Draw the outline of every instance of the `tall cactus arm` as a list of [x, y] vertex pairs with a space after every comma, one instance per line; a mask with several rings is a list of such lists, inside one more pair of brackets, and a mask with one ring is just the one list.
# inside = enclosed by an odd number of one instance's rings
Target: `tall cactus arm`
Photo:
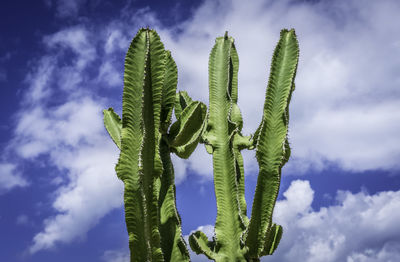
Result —
[[161, 97], [165, 64], [165, 54], [163, 46], [156, 32], [148, 29], [141, 29], [132, 41], [127, 53], [125, 63], [123, 102], [121, 142], [121, 153], [116, 169], [117, 174], [124, 183], [125, 187], [124, 199], [126, 220], [129, 237], [131, 256], [131, 261], [164, 261], [160, 243], [160, 235], [158, 227], [159, 216], [158, 211], [158, 200], [159, 178], [162, 172], [162, 165], [158, 150], [158, 146], [160, 138], [159, 129], [161, 105]]
[[237, 78], [238, 60], [234, 58], [235, 48], [233, 43], [234, 39], [226, 36], [217, 38], [209, 59], [209, 110], [207, 126], [203, 137], [207, 145], [212, 147], [214, 174], [214, 182], [217, 205], [217, 217], [215, 225], [215, 232], [216, 250], [218, 250], [219, 256], [218, 261], [244, 261], [243, 252], [240, 241], [240, 237], [245, 228], [242, 217], [241, 201], [239, 186], [237, 178], [237, 160], [232, 145], [233, 136], [238, 130], [235, 119], [232, 113], [235, 113], [232, 108], [236, 106], [237, 92]]
[[113, 108], [109, 108], [108, 110], [103, 110], [103, 118], [104, 124], [110, 136], [119, 149], [121, 149], [121, 138], [122, 122], [119, 116], [114, 112]]
[[259, 174], [252, 209], [251, 218], [247, 233], [246, 246], [249, 247], [249, 258], [256, 258], [260, 256], [265, 244], [265, 236], [271, 226], [271, 221], [274, 207], [279, 189], [282, 166], [286, 161], [288, 123], [287, 114], [289, 98], [293, 89], [293, 84], [297, 67], [299, 52], [298, 44], [294, 30], [282, 30], [280, 39], [274, 52], [264, 107], [262, 122], [258, 132], [256, 144], [256, 157], [259, 164]]

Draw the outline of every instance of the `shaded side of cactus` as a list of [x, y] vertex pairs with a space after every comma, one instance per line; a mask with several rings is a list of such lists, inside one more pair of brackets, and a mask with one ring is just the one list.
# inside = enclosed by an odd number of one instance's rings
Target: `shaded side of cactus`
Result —
[[[299, 49], [294, 30], [282, 30], [280, 39], [274, 52], [261, 124], [252, 138], [242, 136], [241, 131], [243, 123], [240, 111], [237, 105], [237, 84], [238, 58], [233, 39], [227, 36], [217, 38], [210, 55], [209, 66], [209, 82], [210, 102], [207, 123], [203, 138], [207, 151], [213, 154], [214, 182], [217, 205], [217, 217], [215, 225], [215, 233], [213, 241], [209, 241], [203, 232], [197, 231], [189, 237], [189, 242], [193, 250], [198, 254], [203, 254], [215, 261], [258, 261], [262, 255], [271, 255], [276, 249], [283, 232], [282, 227], [272, 223], [272, 215], [279, 189], [282, 166], [287, 162], [290, 154], [289, 144], [287, 139], [288, 125], [288, 107], [294, 86], [294, 80], [297, 67]], [[245, 149], [256, 149], [256, 155], [259, 166], [259, 173], [252, 210], [251, 219], [246, 216], [246, 203], [244, 197], [244, 183], [243, 162], [240, 150]]]
[[[181, 220], [176, 208], [174, 176], [170, 153], [178, 150], [181, 156], [188, 157], [194, 149], [200, 138], [201, 129], [205, 124], [193, 126], [193, 122], [204, 123], [206, 112], [205, 105], [198, 102], [193, 102], [181, 109], [181, 116], [174, 125], [178, 131], [172, 134], [168, 133], [171, 122], [172, 111], [175, 105], [177, 80], [177, 69], [169, 51], [166, 51], [158, 35], [154, 30], [140, 29], [132, 41], [126, 56], [125, 63], [122, 120], [112, 109], [104, 110], [104, 123], [111, 137], [121, 151], [116, 168], [117, 175], [124, 183], [125, 188], [124, 197], [125, 214], [131, 255], [131, 261], [189, 261], [189, 254], [181, 232]], [[186, 137], [177, 142], [176, 137]]]

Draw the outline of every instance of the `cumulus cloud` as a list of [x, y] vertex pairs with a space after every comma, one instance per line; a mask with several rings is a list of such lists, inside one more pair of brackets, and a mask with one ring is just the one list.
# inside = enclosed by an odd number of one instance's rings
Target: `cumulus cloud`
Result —
[[[284, 194], [285, 199], [277, 202], [274, 214], [274, 221], [284, 227], [283, 237], [279, 246], [273, 256], [263, 257], [260, 261], [295, 261], [318, 262], [322, 261], [333, 262], [360, 262], [397, 261], [400, 256], [400, 230], [397, 225], [400, 215], [395, 212], [400, 206], [400, 191], [392, 191], [382, 192], [372, 195], [361, 193], [353, 194], [349, 192], [339, 191], [336, 196], [337, 204], [322, 208], [317, 211], [312, 209], [311, 205], [314, 198], [314, 192], [311, 187], [309, 181], [294, 180]], [[213, 233], [213, 225], [207, 225], [197, 229], [203, 230], [211, 240]], [[204, 255], [198, 256], [191, 252], [192, 261], [201, 262], [209, 261]]]
[[383, 246], [383, 248], [376, 250], [378, 249], [368, 249], [363, 252], [359, 253], [355, 252], [348, 256], [346, 261], [349, 262], [379, 262], [383, 261], [392, 262], [399, 261], [400, 259], [400, 244], [398, 243], [388, 243]]
[[313, 192], [308, 181], [295, 180], [284, 194], [286, 199], [277, 202], [273, 219], [284, 227], [284, 233], [281, 243], [273, 257], [264, 260], [267, 261], [330, 261], [334, 262], [345, 261], [396, 261], [400, 254], [398, 247], [400, 243], [400, 230], [397, 226], [397, 222], [400, 218], [400, 214], [392, 211], [400, 209], [400, 191], [394, 191], [381, 192], [374, 195], [369, 195], [363, 192], [355, 194], [349, 192], [339, 191], [336, 198], [338, 204], [327, 207], [323, 207], [317, 211], [312, 209]]
[[[239, 77], [239, 102], [244, 118], [244, 134], [250, 134], [256, 129], [261, 118], [265, 92], [269, 69], [270, 59], [281, 28], [295, 28], [300, 42], [300, 60], [296, 83], [296, 88], [291, 105], [290, 141], [293, 148], [293, 157], [287, 169], [287, 173], [296, 174], [303, 173], [311, 169], [323, 170], [326, 162], [333, 162], [346, 170], [358, 171], [399, 168], [398, 162], [400, 143], [397, 133], [399, 118], [395, 112], [399, 111], [399, 93], [398, 88], [400, 81], [397, 71], [399, 63], [397, 58], [400, 54], [398, 30], [400, 23], [386, 18], [395, 16], [400, 9], [398, 1], [373, 2], [369, 1], [367, 5], [356, 1], [327, 1], [294, 3], [290, 1], [254, 1], [250, 4], [238, 1], [205, 1], [194, 14], [193, 18], [179, 26], [180, 32], [179, 36], [174, 36], [173, 30], [162, 28], [158, 30], [178, 63], [180, 88], [188, 90], [194, 98], [207, 102], [207, 69], [208, 55], [216, 36], [221, 36], [226, 29], [235, 38], [240, 60]], [[256, 166], [254, 158], [250, 159], [250, 166]], [[205, 157], [199, 157], [198, 162], [202, 162]]]

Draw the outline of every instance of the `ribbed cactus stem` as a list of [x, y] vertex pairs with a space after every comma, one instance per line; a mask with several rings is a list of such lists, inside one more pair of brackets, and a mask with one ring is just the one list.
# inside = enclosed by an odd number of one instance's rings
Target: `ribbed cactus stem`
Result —
[[158, 186], [161, 174], [163, 172], [158, 147], [158, 143], [160, 139], [159, 128], [159, 118], [161, 103], [162, 82], [159, 80], [165, 71], [165, 52], [157, 34], [153, 31], [141, 29], [133, 40], [126, 56], [125, 65], [123, 100], [121, 153], [116, 169], [117, 174], [125, 184], [125, 212], [131, 252], [131, 261], [164, 261], [160, 241], [160, 233], [158, 227]]
[[272, 61], [270, 74], [264, 107], [262, 121], [255, 138], [256, 150], [256, 157], [259, 164], [259, 172], [255, 194], [253, 202], [251, 218], [247, 233], [246, 246], [249, 246], [249, 256], [257, 258], [263, 253], [266, 239], [271, 231], [273, 210], [278, 195], [281, 177], [281, 171], [284, 164], [288, 161], [290, 154], [290, 150], [287, 138], [288, 132], [288, 109], [291, 96], [294, 89], [294, 81], [297, 68], [299, 53], [298, 44], [294, 30], [282, 30], [280, 39], [275, 49]]
[[[246, 205], [244, 197], [244, 185], [243, 162], [240, 150], [241, 149], [239, 140], [244, 139], [241, 135], [242, 119], [240, 111], [237, 105], [237, 90], [238, 58], [234, 44], [233, 38], [227, 36], [227, 32], [224, 37], [218, 37], [210, 55], [209, 66], [209, 111], [207, 124], [203, 139], [213, 156], [214, 180], [215, 190], [217, 205], [217, 217], [215, 227], [215, 241], [212, 245], [213, 249], [209, 251], [199, 249], [194, 251], [201, 253], [214, 253], [208, 256], [216, 261], [245, 261], [243, 245], [240, 240], [241, 236], [246, 228], [248, 221], [246, 214]], [[202, 238], [199, 232], [198, 235], [191, 235], [191, 241], [192, 247], [200, 244]]]
[[[181, 221], [176, 206], [174, 176], [173, 168], [170, 156], [171, 152], [179, 152], [180, 156], [187, 158], [192, 153], [198, 142], [204, 125], [206, 112], [205, 105], [199, 102], [193, 102], [183, 105], [179, 104], [181, 115], [174, 125], [179, 132], [172, 134], [168, 133], [176, 97], [177, 77], [177, 69], [169, 51], [166, 51], [158, 35], [154, 30], [146, 29], [140, 29], [132, 41], [126, 56], [125, 65], [122, 116], [122, 121], [112, 109], [104, 110], [104, 123], [111, 137], [121, 151], [119, 160], [116, 167], [117, 176], [124, 182], [125, 189], [124, 198], [125, 214], [132, 262], [153, 261], [189, 261], [189, 254], [181, 233]], [[185, 138], [176, 142], [176, 137]]]

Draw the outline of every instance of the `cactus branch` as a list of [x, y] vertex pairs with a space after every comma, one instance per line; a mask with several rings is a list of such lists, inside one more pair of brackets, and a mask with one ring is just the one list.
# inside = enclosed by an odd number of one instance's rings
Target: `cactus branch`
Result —
[[253, 202], [251, 218], [247, 233], [246, 244], [249, 248], [249, 256], [252, 258], [259, 257], [264, 247], [265, 234], [270, 230], [273, 211], [276, 200], [279, 190], [282, 166], [286, 163], [289, 151], [287, 138], [288, 128], [288, 106], [293, 89], [298, 60], [299, 52], [298, 44], [294, 30], [282, 30], [280, 40], [274, 52], [264, 107], [264, 111], [262, 121], [258, 130], [256, 140], [256, 157], [259, 164], [259, 172], [255, 195]]
[[[234, 148], [235, 138], [240, 135], [242, 124], [242, 120], [240, 112], [237, 106], [237, 88], [238, 58], [234, 44], [233, 38], [228, 37], [227, 32], [224, 37], [218, 37], [210, 55], [209, 66], [209, 91], [210, 101], [207, 125], [203, 138], [209, 152], [213, 153], [214, 181], [217, 204], [217, 217], [215, 227], [214, 248], [214, 252], [218, 252], [218, 256], [213, 256], [216, 261], [245, 261], [243, 246], [239, 240], [244, 231], [247, 222], [246, 211], [246, 206], [244, 196], [244, 182], [243, 165], [239, 147]], [[200, 239], [194, 234], [190, 243], [196, 244], [195, 239]], [[200, 252], [205, 252], [205, 250], [196, 248]], [[197, 247], [192, 246], [193, 250]]]

